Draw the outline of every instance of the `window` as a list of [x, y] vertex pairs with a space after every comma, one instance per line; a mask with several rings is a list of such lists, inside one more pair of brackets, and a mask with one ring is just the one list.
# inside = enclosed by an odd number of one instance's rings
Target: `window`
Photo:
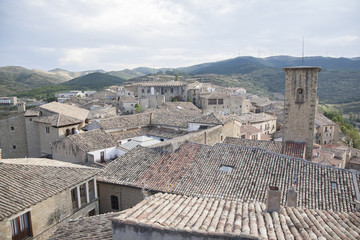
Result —
[[32, 121], [32, 118], [30, 118], [29, 121]]
[[50, 132], [50, 127], [46, 127], [46, 133], [49, 134]]
[[12, 131], [14, 131], [15, 130], [13, 126], [9, 129]]
[[118, 197], [113, 195], [111, 197], [111, 208], [115, 210], [119, 210]]
[[90, 180], [88, 183], [89, 195], [89, 199], [91, 202], [94, 198], [95, 200], [95, 193], [94, 184], [94, 180]]
[[218, 99], [218, 104], [221, 105], [223, 104], [223, 99]]
[[73, 127], [71, 131], [73, 135], [74, 134], [75, 134], [76, 129], [74, 128]]
[[304, 89], [300, 88], [299, 87], [296, 91], [296, 103], [304, 103]]
[[16, 145], [13, 145], [13, 149], [16, 149]]
[[81, 205], [85, 205], [87, 203], [86, 194], [86, 188], [85, 184], [82, 184], [80, 187], [80, 193]]
[[219, 171], [229, 173], [231, 173], [233, 169], [233, 166], [225, 165], [221, 165]]
[[24, 239], [28, 237], [32, 237], [31, 220], [30, 216], [30, 212], [28, 212], [24, 214], [11, 220], [10, 222], [12, 234], [12, 238], [13, 240], [17, 240]]
[[144, 91], [146, 90], [142, 89], [142, 93], [146, 92]]
[[171, 88], [171, 93], [173, 93], [173, 88]]
[[66, 133], [65, 134], [66, 136], [70, 135], [70, 129], [66, 129]]
[[71, 194], [72, 200], [73, 210], [74, 210], [78, 209], [77, 194], [77, 188], [75, 188], [71, 190]]
[[165, 140], [162, 138], [159, 140], [162, 142]]
[[211, 105], [216, 105], [217, 101], [217, 99], [208, 99], [208, 104]]

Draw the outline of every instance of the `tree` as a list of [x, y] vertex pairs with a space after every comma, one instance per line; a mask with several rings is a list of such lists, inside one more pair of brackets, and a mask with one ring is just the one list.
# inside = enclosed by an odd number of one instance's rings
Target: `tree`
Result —
[[142, 108], [140, 104], [135, 104], [135, 108], [134, 108], [137, 112], [141, 113], [139, 112], [142, 112]]
[[179, 79], [178, 73], [177, 75], [176, 73], [175, 80], [176, 81], [180, 80]]

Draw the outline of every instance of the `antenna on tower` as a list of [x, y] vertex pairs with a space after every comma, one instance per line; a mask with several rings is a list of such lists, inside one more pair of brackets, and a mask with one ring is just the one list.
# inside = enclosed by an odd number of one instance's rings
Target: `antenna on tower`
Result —
[[302, 53], [302, 66], [304, 66], [304, 37], [303, 35], [303, 40]]

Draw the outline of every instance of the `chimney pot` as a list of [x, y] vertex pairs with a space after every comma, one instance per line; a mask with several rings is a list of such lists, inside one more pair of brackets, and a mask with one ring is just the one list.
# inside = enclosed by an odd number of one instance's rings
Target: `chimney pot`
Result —
[[281, 197], [281, 193], [278, 187], [276, 186], [269, 186], [267, 192], [266, 207], [266, 211], [270, 213], [275, 212], [273, 211], [280, 212], [280, 205]]
[[297, 193], [295, 189], [291, 188], [287, 191], [287, 206], [292, 207], [297, 207]]

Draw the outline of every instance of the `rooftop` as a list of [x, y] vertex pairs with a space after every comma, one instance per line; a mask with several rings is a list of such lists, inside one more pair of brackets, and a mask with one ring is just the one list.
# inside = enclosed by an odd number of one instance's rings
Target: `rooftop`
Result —
[[[99, 181], [148, 189], [166, 192], [170, 192], [192, 196], [204, 196], [236, 200], [241, 199], [265, 202], [267, 185], [274, 185], [278, 186], [285, 202], [285, 193], [291, 186], [295, 185], [299, 197], [297, 202], [300, 207], [342, 211], [355, 211], [355, 201], [360, 201], [359, 190], [354, 188], [359, 184], [354, 180], [360, 177], [360, 173], [338, 168], [325, 166], [309, 162], [305, 160], [270, 152], [264, 149], [238, 146], [226, 144], [216, 144], [212, 147], [189, 142], [182, 145], [177, 151], [170, 153], [138, 146], [108, 165], [99, 177]], [[224, 172], [218, 170], [224, 165], [232, 167], [231, 173]]]
[[89, 152], [93, 151], [117, 146], [117, 142], [108, 134], [105, 131], [101, 130], [91, 130], [93, 131], [89, 131], [71, 135], [67, 136], [63, 141], [66, 139], [70, 140], [72, 142], [85, 152]]
[[[20, 164], [15, 164], [16, 160], [11, 159], [0, 162], [0, 221], [56, 194], [75, 185], [95, 176], [100, 171], [96, 169], [72, 164], [64, 164], [61, 162], [57, 166], [55, 160], [39, 159], [31, 159], [31, 158]], [[44, 163], [38, 163], [42, 160], [47, 161], [51, 161], [52, 163], [48, 165]], [[37, 163], [34, 164], [30, 163], [33, 161]]]
[[61, 114], [74, 118], [84, 121], [87, 117], [89, 113], [89, 111], [85, 109], [66, 104], [64, 104], [57, 102], [52, 102], [40, 106], [39, 108], [42, 109], [44, 109], [54, 113], [58, 113]]
[[78, 124], [82, 122], [82, 120], [65, 115], [61, 114], [53, 114], [55, 115], [47, 116], [42, 116], [34, 120], [35, 121], [41, 123], [51, 124], [51, 126], [56, 127], [60, 127]]
[[270, 214], [265, 211], [266, 207], [263, 203], [251, 201], [247, 202], [239, 201], [225, 200], [203, 197], [195, 197], [158, 193], [141, 202], [134, 207], [121, 212], [118, 216], [112, 218], [112, 221], [135, 227], [139, 230], [144, 227], [150, 228], [154, 231], [165, 231], [200, 235], [222, 237], [243, 237], [247, 239], [305, 239], [358, 239], [360, 236], [359, 213], [342, 213], [313, 209], [286, 207], [281, 207], [279, 213], [275, 212]]
[[315, 121], [315, 125], [318, 126], [322, 126], [335, 125], [335, 123], [331, 120], [326, 117], [322, 114], [316, 114]]
[[223, 143], [228, 144], [240, 146], [251, 147], [262, 148], [274, 153], [278, 153], [281, 154], [282, 152], [282, 142], [269, 141], [255, 140], [246, 139], [240, 138], [230, 137], [226, 137], [223, 142]]
[[176, 81], [170, 81], [166, 82], [149, 82], [135, 83], [134, 85], [138, 86], [151, 87], [158, 87], [165, 86], [163, 87], [172, 86], [186, 86], [187, 84], [186, 82]]
[[58, 228], [54, 234], [50, 236], [49, 240], [90, 240], [88, 239], [97, 240], [112, 240], [112, 232], [111, 221], [110, 219], [118, 215], [120, 213], [106, 213], [108, 214], [103, 214], [90, 217], [87, 217], [69, 221], [63, 225]]
[[142, 113], [138, 114], [128, 115], [123, 116], [119, 116], [103, 119], [96, 120], [97, 123], [101, 128], [102, 129], [106, 131], [111, 130], [123, 130], [146, 126], [150, 125], [150, 114], [148, 113]]

